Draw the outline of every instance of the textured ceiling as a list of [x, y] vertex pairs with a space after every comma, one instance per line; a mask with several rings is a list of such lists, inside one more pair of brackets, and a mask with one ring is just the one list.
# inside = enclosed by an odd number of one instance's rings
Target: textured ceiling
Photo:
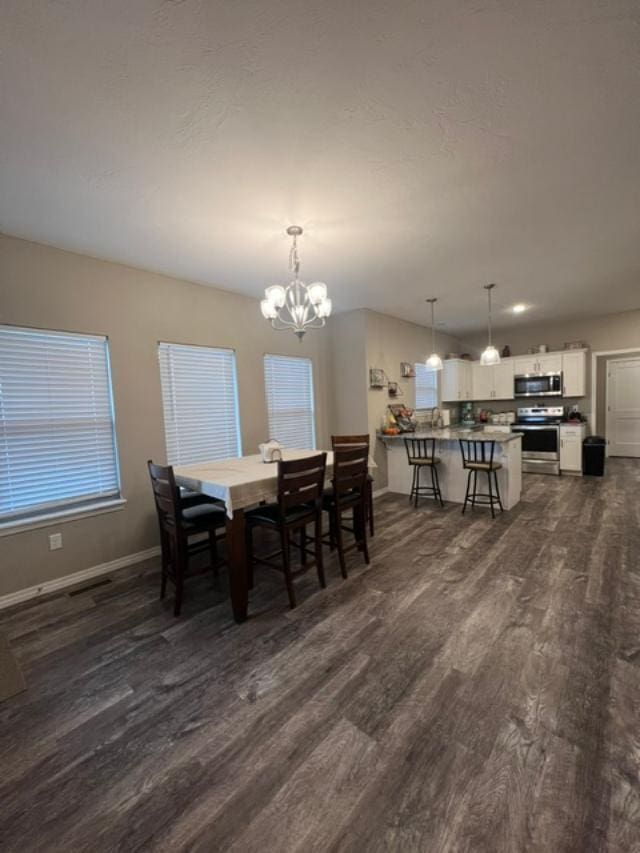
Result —
[[[273, 0], [209, 2], [202, 0], [0, 0], [0, 118], [0, 231], [257, 296], [267, 284], [285, 279], [288, 244], [283, 229], [293, 221], [306, 227], [301, 246], [303, 279], [325, 279], [338, 310], [365, 307], [426, 323], [425, 296], [439, 296], [439, 317], [455, 333], [481, 328], [485, 317], [484, 281], [496, 281], [498, 325], [640, 308], [640, 3], [636, 0], [442, 0], [435, 2], [320, 0]], [[532, 305], [518, 320], [504, 310], [518, 300]]]

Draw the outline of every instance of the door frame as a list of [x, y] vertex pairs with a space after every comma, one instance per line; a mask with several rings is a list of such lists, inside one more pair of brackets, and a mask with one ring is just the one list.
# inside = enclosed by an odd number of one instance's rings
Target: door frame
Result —
[[[609, 424], [609, 416], [610, 412], [609, 403], [609, 382], [610, 376], [607, 369], [605, 380], [605, 437], [606, 441], [605, 450], [605, 455], [609, 457], [609, 439], [606, 434], [608, 432]], [[640, 362], [640, 355], [617, 358], [611, 359], [609, 363], [613, 363], [615, 364], [635, 361]]]
[[[620, 349], [616, 349], [592, 352], [591, 357], [591, 421], [590, 425], [593, 431], [597, 423], [597, 358], [604, 356], [623, 356], [640, 351], [640, 341], [637, 346]], [[608, 456], [608, 444], [605, 448], [606, 455]], [[605, 407], [606, 405], [606, 382], [605, 384]]]

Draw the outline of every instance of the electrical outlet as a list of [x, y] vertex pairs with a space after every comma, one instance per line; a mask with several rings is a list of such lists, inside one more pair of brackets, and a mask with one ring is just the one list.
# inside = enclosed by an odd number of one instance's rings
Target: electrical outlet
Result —
[[49, 548], [51, 551], [63, 548], [62, 547], [62, 533], [55, 533], [50, 535], [49, 536]]

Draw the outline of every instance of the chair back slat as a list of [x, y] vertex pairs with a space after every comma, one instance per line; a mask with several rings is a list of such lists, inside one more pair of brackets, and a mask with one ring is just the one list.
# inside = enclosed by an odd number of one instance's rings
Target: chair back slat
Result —
[[297, 506], [321, 501], [323, 492], [326, 473], [326, 452], [303, 458], [303, 459], [278, 462], [278, 502], [282, 511]]
[[482, 463], [487, 464], [492, 468], [494, 457], [496, 444], [495, 440], [483, 439], [459, 439], [460, 446], [463, 464], [464, 469], [471, 463]]
[[404, 438], [405, 447], [410, 465], [413, 460], [432, 460], [435, 456], [435, 438]]
[[167, 467], [156, 465], [149, 459], [148, 465], [158, 518], [161, 529], [166, 530], [176, 530], [179, 524], [180, 514], [180, 505], [179, 490], [176, 484], [172, 466]]
[[338, 500], [348, 494], [359, 493], [364, 495], [368, 470], [369, 453], [368, 446], [361, 444], [354, 444], [350, 447], [342, 446], [337, 446], [334, 452], [333, 483], [335, 496]]
[[343, 447], [349, 447], [353, 445], [363, 445], [369, 448], [370, 444], [369, 434], [358, 434], [354, 435], [331, 435], [332, 446], [332, 450]]

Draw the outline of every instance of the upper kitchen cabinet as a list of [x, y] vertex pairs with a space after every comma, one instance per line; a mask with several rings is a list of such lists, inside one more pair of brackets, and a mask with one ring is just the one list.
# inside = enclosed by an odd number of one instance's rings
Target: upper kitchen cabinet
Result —
[[561, 355], [563, 379], [563, 397], [576, 397], [585, 396], [586, 392], [586, 350], [565, 351]]
[[472, 399], [477, 401], [494, 400], [507, 400], [514, 399], [514, 359], [502, 359], [499, 364], [491, 366], [484, 366], [477, 362], [472, 363]]
[[537, 353], [525, 356], [519, 356], [514, 359], [514, 371], [515, 375], [539, 374], [548, 373], [559, 373], [562, 369], [562, 353]]
[[441, 398], [442, 402], [453, 402], [468, 401], [473, 399], [472, 388], [472, 367], [469, 361], [462, 359], [448, 359], [443, 362], [442, 379], [442, 394]]

